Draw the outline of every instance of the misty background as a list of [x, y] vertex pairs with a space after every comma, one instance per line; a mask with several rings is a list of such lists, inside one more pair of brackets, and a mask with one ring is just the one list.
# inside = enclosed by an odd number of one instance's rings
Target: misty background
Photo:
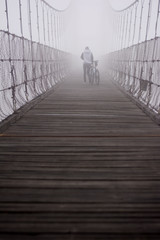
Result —
[[[121, 10], [125, 8], [136, 1], [133, 0], [86, 0], [46, 0], [51, 6], [57, 9], [62, 10], [66, 10], [66, 18], [64, 18], [64, 27], [60, 34], [60, 38], [64, 40], [65, 44], [60, 46], [58, 46], [54, 43], [47, 40], [44, 43], [42, 17], [42, 12], [40, 8], [39, 12], [40, 28], [40, 43], [48, 45], [52, 47], [60, 49], [78, 55], [80, 55], [83, 50], [85, 46], [89, 46], [94, 54], [95, 58], [100, 58], [98, 57], [104, 55], [107, 53], [121, 48], [118, 44], [115, 50], [115, 41], [117, 38], [117, 33], [120, 26], [116, 24], [119, 20], [117, 22], [118, 16], [120, 20], [119, 13], [116, 12], [116, 18], [113, 13], [112, 8], [116, 10]], [[9, 27], [10, 32], [15, 34], [21, 36], [20, 24], [19, 7], [19, 0], [8, 0], [9, 22]], [[22, 4], [22, 14], [23, 30], [23, 34], [25, 38], [30, 39], [29, 31], [28, 10], [28, 6], [27, 0], [21, 0]], [[36, 0], [32, 0], [31, 3], [32, 14], [31, 12], [32, 20], [32, 41], [38, 42], [37, 22], [36, 15]], [[0, 0], [0, 29], [7, 30], [7, 25], [5, 9], [5, 0]], [[154, 28], [151, 27], [155, 25], [156, 14], [154, 14], [154, 5], [152, 11], [150, 27], [149, 32], [149, 39], [153, 38]], [[145, 32], [147, 17], [147, 9], [146, 11], [146, 15], [144, 14], [142, 25], [143, 30], [142, 31], [141, 42], [145, 39]], [[135, 45], [138, 37], [138, 29], [136, 29], [137, 35], [135, 38]], [[55, 14], [55, 17], [58, 17], [58, 14], [65, 14], [60, 12]], [[116, 25], [114, 25], [113, 19], [115, 19]], [[55, 31], [55, 29], [50, 29], [50, 31]], [[155, 6], [158, 0], [155, 0]], [[146, 2], [146, 8], [148, 3]], [[136, 27], [139, 27], [138, 23]], [[46, 21], [46, 26], [47, 24], [47, 18]], [[48, 35], [46, 31], [46, 36]], [[133, 24], [132, 29], [133, 31]]]
[[[68, 9], [66, 10], [71, 12], [67, 15], [70, 16], [64, 30], [65, 32], [62, 37], [65, 38], [65, 47], [62, 46], [62, 50], [73, 53], [79, 55], [83, 50], [85, 46], [89, 46], [94, 53], [94, 55], [98, 57], [110, 51], [112, 38], [111, 39], [112, 31], [111, 18], [110, 14], [107, 0], [46, 0], [50, 5], [55, 8], [61, 10]], [[10, 32], [15, 34], [21, 36], [19, 16], [19, 4], [18, 0], [8, 0], [9, 20], [9, 24]], [[22, 0], [23, 32], [25, 38], [30, 39], [29, 33], [28, 14], [28, 8], [26, 0]], [[32, 18], [32, 29], [33, 41], [38, 42], [38, 36], [36, 22], [36, 0], [31, 0]], [[0, 29], [7, 30], [7, 26], [5, 10], [5, 0], [0, 0]], [[127, 6], [133, 2], [133, 0], [112, 0], [111, 4], [113, 8], [118, 10], [122, 9]], [[41, 32], [40, 41], [42, 44], [44, 43], [42, 34]], [[40, 19], [42, 18], [42, 14], [40, 12]]]
[[[77, 71], [79, 67], [82, 74], [82, 67], [83, 63], [80, 56], [85, 47], [89, 46], [94, 56], [94, 60], [99, 60], [98, 68], [100, 72], [112, 69], [110, 57], [111, 55], [115, 57], [113, 62], [125, 63], [124, 58], [136, 57], [139, 56], [144, 59], [145, 55], [153, 57], [155, 51], [159, 54], [159, 45], [157, 40], [160, 34], [159, 0], [98, 0], [4, 0], [0, 0], [0, 33], [1, 46], [0, 50], [1, 58], [1, 83], [1, 103], [6, 97], [7, 108], [10, 108], [10, 113], [23, 104], [19, 99], [19, 106], [14, 98], [14, 89], [17, 85], [17, 94], [21, 89], [24, 102], [28, 101], [27, 90], [24, 91], [24, 84], [30, 84], [36, 79], [38, 81], [44, 74], [44, 68], [46, 75], [60, 68], [65, 59], [68, 66], [72, 66], [72, 70]], [[159, 78], [159, 60], [152, 66], [147, 66], [148, 57], [144, 64], [142, 73], [141, 64], [137, 64], [136, 69], [137, 76], [141, 79], [145, 72], [144, 80], [154, 74], [148, 73], [149, 69], [154, 69], [155, 82], [157, 83]], [[119, 70], [121, 72], [128, 72], [125, 64], [120, 64], [124, 67]], [[6, 116], [6, 110], [4, 109], [2, 118]], [[30, 100], [34, 97], [30, 93]], [[132, 65], [132, 70], [136, 68]], [[130, 49], [133, 50], [131, 55]], [[49, 62], [53, 62], [52, 66]], [[55, 76], [52, 79], [54, 82]]]

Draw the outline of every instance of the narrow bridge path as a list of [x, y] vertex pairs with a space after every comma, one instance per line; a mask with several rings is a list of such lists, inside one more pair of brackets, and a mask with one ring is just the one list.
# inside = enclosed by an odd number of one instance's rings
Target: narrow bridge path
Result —
[[112, 82], [102, 79], [100, 86], [91, 86], [83, 81], [81, 76], [75, 74], [61, 84], [55, 91], [29, 111], [24, 117], [10, 127], [0, 138], [0, 239], [14, 239], [18, 240], [25, 239], [48, 240], [53, 239], [57, 240], [78, 239], [130, 240], [134, 239], [160, 239], [160, 134], [160, 128], [123, 94]]

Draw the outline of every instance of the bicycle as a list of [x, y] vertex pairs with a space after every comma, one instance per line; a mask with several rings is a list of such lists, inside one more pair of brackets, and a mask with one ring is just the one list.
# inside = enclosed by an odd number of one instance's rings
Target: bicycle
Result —
[[92, 86], [95, 82], [96, 85], [99, 85], [100, 81], [100, 74], [98, 68], [97, 70], [98, 62], [99, 61], [93, 61], [93, 63], [92, 63], [90, 68], [89, 71], [89, 82]]

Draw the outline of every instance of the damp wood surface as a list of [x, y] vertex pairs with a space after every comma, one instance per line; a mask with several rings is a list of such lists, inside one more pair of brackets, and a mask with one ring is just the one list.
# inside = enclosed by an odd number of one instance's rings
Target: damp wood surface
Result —
[[102, 78], [99, 86], [84, 83], [81, 74], [74, 74], [62, 82], [52, 93], [36, 105], [18, 121], [10, 126], [0, 137], [0, 240], [9, 240], [13, 239], [20, 240], [64, 240], [92, 240], [96, 239], [113, 240], [160, 240], [160, 128], [112, 83], [106, 77]]

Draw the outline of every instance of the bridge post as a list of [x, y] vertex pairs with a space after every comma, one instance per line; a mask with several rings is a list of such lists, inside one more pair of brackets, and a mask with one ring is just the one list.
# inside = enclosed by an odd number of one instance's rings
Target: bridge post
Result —
[[9, 56], [10, 72], [10, 76], [12, 81], [11, 91], [12, 89], [12, 106], [13, 104], [12, 108], [13, 112], [16, 111], [16, 101], [15, 86], [16, 86], [15, 79], [16, 81], [15, 76], [16, 78], [14, 66], [12, 63], [12, 57], [11, 46], [11, 42], [10, 29], [9, 22], [8, 7], [8, 0], [5, 0], [5, 10], [6, 14], [7, 26], [8, 44], [9, 50], [8, 54]]

